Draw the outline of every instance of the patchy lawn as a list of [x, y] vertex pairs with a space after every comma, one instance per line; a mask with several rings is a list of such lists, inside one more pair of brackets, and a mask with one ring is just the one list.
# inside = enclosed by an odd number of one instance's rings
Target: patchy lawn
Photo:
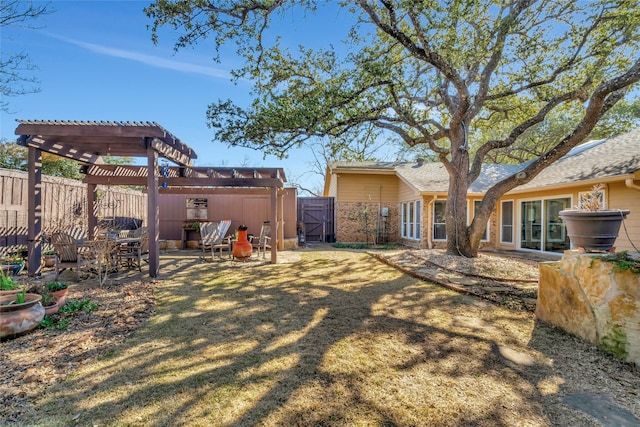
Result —
[[413, 278], [363, 253], [336, 250], [302, 252], [302, 261], [279, 265], [231, 262], [162, 262], [166, 278], [155, 283], [156, 314], [125, 340], [80, 367], [62, 382], [55, 383], [16, 424], [23, 425], [249, 426], [332, 425], [427, 426], [598, 425], [590, 416], [563, 403], [563, 395], [579, 392], [607, 393], [614, 402], [639, 416], [638, 395], [640, 375], [636, 369], [616, 361], [572, 337], [535, 323], [531, 313], [511, 310]]

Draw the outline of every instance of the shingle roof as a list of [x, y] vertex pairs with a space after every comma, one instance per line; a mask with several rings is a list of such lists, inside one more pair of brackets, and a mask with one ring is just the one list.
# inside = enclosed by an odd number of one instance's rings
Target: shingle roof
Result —
[[[543, 170], [540, 174], [527, 184], [517, 187], [514, 191], [542, 188], [547, 186], [572, 183], [630, 174], [640, 169], [640, 128], [619, 136], [604, 140], [590, 141], [573, 148], [569, 153]], [[332, 164], [333, 169], [347, 168], [353, 170], [394, 170], [398, 176], [421, 192], [446, 192], [448, 188], [449, 178], [443, 164], [436, 162], [427, 162], [420, 164], [416, 162], [337, 162]], [[528, 163], [516, 165], [494, 164], [485, 164], [479, 177], [471, 186], [469, 191], [473, 193], [484, 193], [497, 182], [525, 168]]]
[[599, 179], [630, 174], [640, 169], [640, 128], [639, 128], [625, 134], [604, 140], [589, 142], [576, 147], [563, 157], [549, 166], [530, 182], [517, 188], [517, 190], [540, 188], [547, 186]]

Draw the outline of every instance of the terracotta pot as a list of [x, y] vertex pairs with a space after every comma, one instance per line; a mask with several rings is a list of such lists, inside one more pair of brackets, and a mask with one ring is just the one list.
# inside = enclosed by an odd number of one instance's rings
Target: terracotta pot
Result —
[[55, 265], [56, 256], [54, 255], [45, 255], [44, 258], [44, 266], [47, 267], [54, 267]]
[[247, 238], [247, 226], [241, 225], [238, 229], [238, 239], [233, 245], [233, 255], [235, 259], [241, 260], [245, 260], [249, 258], [252, 254], [253, 248], [251, 244]]
[[45, 314], [45, 315], [49, 315], [57, 313], [62, 304], [59, 303], [59, 300], [56, 300], [55, 303], [47, 306], [44, 306]]
[[36, 329], [44, 317], [45, 311], [41, 303], [42, 296], [38, 294], [31, 294], [29, 293], [25, 295], [25, 302], [20, 304], [8, 304], [16, 299], [16, 295], [8, 295], [0, 296], [0, 338], [9, 337], [13, 337], [19, 334]]
[[53, 296], [57, 297], [59, 306], [61, 307], [65, 304], [67, 296], [69, 290], [70, 289], [66, 288], [61, 290], [52, 292]]

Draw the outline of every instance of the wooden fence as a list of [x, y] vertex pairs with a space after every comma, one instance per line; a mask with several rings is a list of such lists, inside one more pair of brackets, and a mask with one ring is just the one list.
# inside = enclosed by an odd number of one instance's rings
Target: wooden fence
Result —
[[[87, 195], [87, 185], [79, 181], [42, 175], [42, 217], [43, 231], [45, 235], [58, 230], [76, 230], [76, 234], [86, 234], [88, 228]], [[0, 168], [0, 256], [19, 251], [27, 242], [28, 174], [25, 172]], [[140, 191], [120, 187], [98, 185], [97, 190], [95, 212], [101, 226], [122, 229], [143, 225], [147, 217], [147, 195]]]

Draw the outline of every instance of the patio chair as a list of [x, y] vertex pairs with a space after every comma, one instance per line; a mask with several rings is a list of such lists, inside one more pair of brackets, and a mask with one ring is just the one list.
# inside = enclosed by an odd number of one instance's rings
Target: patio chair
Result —
[[204, 260], [206, 256], [206, 251], [210, 249], [212, 260], [214, 259], [216, 248], [219, 252], [220, 259], [222, 256], [222, 251], [226, 249], [231, 255], [230, 246], [231, 246], [230, 241], [226, 236], [227, 233], [231, 224], [231, 220], [223, 220], [216, 224], [214, 223], [201, 223], [200, 230], [202, 239], [200, 243], [203, 253], [201, 258]]
[[261, 250], [264, 258], [266, 257], [266, 250], [271, 248], [270, 243], [271, 239], [270, 235], [271, 231], [270, 224], [268, 223], [263, 223], [259, 236], [253, 236], [251, 240], [252, 247], [258, 251], [258, 255], [259, 257]]
[[149, 252], [149, 233], [145, 230], [140, 237], [139, 242], [126, 246], [126, 250], [120, 252], [120, 263], [125, 262], [128, 266], [134, 265], [136, 266], [141, 273], [141, 264], [143, 260], [148, 262]]
[[64, 232], [55, 232], [50, 236], [50, 241], [56, 252], [55, 267], [55, 280], [57, 281], [61, 272], [68, 268], [76, 268], [77, 275], [77, 279], [80, 280], [80, 273], [78, 269], [78, 247], [77, 240], [69, 234]]
[[87, 241], [80, 243], [70, 234], [62, 232], [56, 232], [51, 235], [51, 243], [56, 252], [55, 275], [55, 280], [58, 280], [60, 273], [68, 268], [75, 268], [78, 282], [82, 277], [82, 273], [97, 274], [101, 286], [106, 278], [106, 273], [112, 264], [110, 257], [113, 251], [113, 244], [107, 240], [101, 240]]
[[140, 227], [134, 230], [133, 229], [132, 237], [142, 237], [144, 233], [146, 233], [148, 232], [148, 228], [146, 227]]

